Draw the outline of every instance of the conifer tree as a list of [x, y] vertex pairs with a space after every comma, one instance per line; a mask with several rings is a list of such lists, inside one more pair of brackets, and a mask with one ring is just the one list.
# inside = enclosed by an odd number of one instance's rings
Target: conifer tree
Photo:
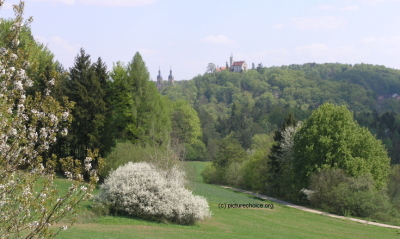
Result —
[[286, 116], [282, 125], [280, 129], [276, 131], [273, 138], [275, 143], [271, 148], [270, 153], [268, 156], [269, 162], [268, 160], [267, 174], [264, 180], [266, 181], [268, 188], [270, 192], [275, 194], [279, 194], [280, 190], [279, 188], [281, 184], [280, 180], [282, 175], [282, 163], [280, 159], [282, 154], [282, 144], [284, 139], [283, 132], [289, 127], [295, 127], [297, 124], [297, 119], [295, 119], [294, 115], [290, 113]]
[[95, 69], [91, 64], [90, 57], [82, 48], [75, 59], [75, 64], [70, 70], [70, 78], [68, 94], [70, 100], [74, 101], [76, 103], [72, 113], [73, 115], [73, 120], [71, 130], [69, 147], [72, 155], [76, 158], [83, 158], [88, 148], [102, 148], [101, 141], [101, 135], [104, 126], [106, 106], [104, 100], [105, 92], [97, 75]]
[[112, 87], [114, 94], [112, 98], [114, 114], [113, 118], [118, 134], [118, 139], [129, 140], [134, 143], [150, 143], [160, 145], [168, 142], [171, 129], [171, 125], [168, 111], [164, 101], [158, 91], [155, 84], [149, 81], [149, 74], [140, 53], [136, 53], [131, 62], [125, 67], [119, 62], [114, 68], [111, 74], [113, 80]]
[[98, 97], [102, 97], [102, 101], [103, 99], [105, 105], [104, 110], [104, 127], [101, 128], [100, 136], [101, 152], [103, 154], [109, 151], [114, 144], [115, 138], [114, 136], [115, 128], [112, 123], [111, 94], [112, 96], [111, 87], [111, 82], [110, 82], [106, 64], [102, 60], [99, 56], [97, 61], [92, 65], [96, 76], [100, 84], [102, 93]]

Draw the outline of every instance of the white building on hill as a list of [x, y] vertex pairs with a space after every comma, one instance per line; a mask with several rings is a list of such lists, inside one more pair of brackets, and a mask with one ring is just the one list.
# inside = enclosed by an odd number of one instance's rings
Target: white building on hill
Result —
[[247, 63], [244, 61], [233, 61], [233, 55], [231, 55], [230, 60], [230, 70], [234, 72], [243, 72], [247, 71]]

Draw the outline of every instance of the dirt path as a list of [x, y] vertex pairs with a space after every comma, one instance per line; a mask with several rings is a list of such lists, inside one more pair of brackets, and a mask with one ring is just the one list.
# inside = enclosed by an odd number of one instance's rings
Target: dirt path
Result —
[[267, 200], [290, 207], [309, 212], [336, 218], [357, 222], [369, 225], [373, 225], [383, 227], [391, 228], [400, 229], [400, 226], [396, 226], [380, 223], [353, 218], [341, 216], [324, 212], [312, 209], [302, 206], [297, 205], [284, 201], [271, 197], [266, 196], [261, 194], [255, 193], [248, 191], [231, 187], [225, 186], [219, 186], [221, 187], [232, 190], [237, 191], [257, 197], [263, 199]]

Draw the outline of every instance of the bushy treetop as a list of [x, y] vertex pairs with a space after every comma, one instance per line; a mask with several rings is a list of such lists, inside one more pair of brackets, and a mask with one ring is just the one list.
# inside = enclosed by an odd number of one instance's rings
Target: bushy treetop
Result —
[[378, 140], [365, 128], [359, 126], [353, 118], [352, 113], [344, 106], [337, 106], [327, 103], [318, 108], [303, 125], [295, 137], [294, 154], [295, 152], [294, 170], [301, 185], [306, 187], [310, 175], [322, 169], [337, 168], [344, 169], [347, 174], [351, 176], [358, 176], [368, 174], [372, 175], [377, 187], [380, 188], [386, 185], [387, 176], [389, 171], [389, 164], [390, 160], [385, 149], [380, 140]]

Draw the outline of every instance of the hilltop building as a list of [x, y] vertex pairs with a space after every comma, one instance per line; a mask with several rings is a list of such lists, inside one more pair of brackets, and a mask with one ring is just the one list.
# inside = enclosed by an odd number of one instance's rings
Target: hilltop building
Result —
[[247, 63], [244, 61], [233, 61], [233, 55], [231, 55], [230, 60], [230, 70], [234, 72], [243, 72], [247, 71]]
[[215, 72], [220, 72], [226, 70], [228, 70], [234, 72], [238, 72], [238, 73], [247, 71], [248, 67], [246, 62], [244, 61], [233, 61], [233, 55], [231, 55], [230, 59], [230, 63], [228, 67], [228, 62], [226, 67], [219, 67], [215, 68]]
[[168, 77], [168, 82], [164, 82], [163, 77], [162, 78], [160, 67], [159, 69], [157, 79], [157, 84], [156, 82], [157, 88], [159, 91], [166, 86], [170, 85], [174, 85], [174, 76], [172, 74], [172, 69], [170, 69], [170, 73]]
[[168, 82], [172, 85], [174, 85], [174, 78], [172, 74], [172, 69], [170, 69], [170, 74], [168, 78]]

